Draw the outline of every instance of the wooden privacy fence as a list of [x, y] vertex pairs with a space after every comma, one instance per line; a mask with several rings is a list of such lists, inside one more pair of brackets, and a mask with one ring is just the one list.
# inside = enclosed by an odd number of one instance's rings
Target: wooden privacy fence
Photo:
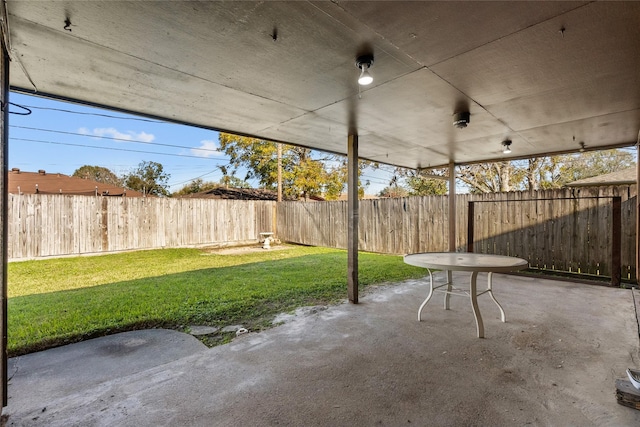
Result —
[[[612, 285], [620, 286], [621, 277], [621, 197], [564, 198], [552, 199], [523, 199], [488, 202], [494, 205], [498, 203], [507, 205], [498, 209], [486, 209], [483, 202], [468, 202], [468, 234], [467, 252], [475, 252], [515, 256], [529, 260], [531, 266], [539, 269], [575, 272], [581, 274], [612, 276]], [[540, 222], [531, 220], [539, 216], [539, 204], [547, 205], [552, 216]], [[480, 223], [483, 238], [479, 241], [475, 240], [476, 223]], [[496, 218], [486, 219], [500, 213], [503, 223], [497, 223]], [[492, 233], [491, 229], [500, 229], [499, 233]]]
[[[359, 210], [359, 249], [364, 251], [399, 254], [432, 251], [448, 251], [448, 201], [446, 197], [438, 196], [361, 200]], [[347, 202], [283, 202], [278, 204], [277, 221], [278, 236], [281, 240], [309, 245], [346, 248], [347, 240]]]
[[144, 249], [209, 245], [238, 245], [258, 242], [260, 232], [272, 231], [275, 217], [275, 202], [265, 201], [244, 201], [188, 198], [179, 199], [157, 198], [70, 196], [66, 195], [20, 195], [10, 194], [8, 208], [8, 259], [27, 259], [40, 257]]
[[[10, 195], [9, 199], [8, 238], [8, 259], [25, 259], [51, 256], [111, 252], [127, 250], [208, 245], [236, 245], [257, 243], [260, 232], [274, 231], [280, 240], [308, 245], [347, 248], [347, 202], [286, 202], [215, 200], [210, 199], [124, 198], [54, 195]], [[456, 246], [458, 251], [467, 251], [469, 202], [474, 202], [472, 216], [474, 251], [518, 256], [527, 259], [535, 268], [612, 276], [611, 260], [614, 247], [620, 246], [620, 274], [623, 279], [635, 278], [636, 186], [621, 186], [475, 195], [463, 194], [456, 196]], [[359, 209], [359, 249], [365, 251], [399, 254], [448, 250], [448, 196], [426, 196], [391, 199], [362, 200]], [[614, 239], [611, 202], [619, 196], [621, 231], [618, 244]]]
[[[613, 277], [619, 269], [622, 278], [632, 280], [635, 276], [635, 236], [636, 186], [585, 188], [485, 194], [480, 195], [462, 194], [456, 196], [456, 246], [458, 251], [466, 251], [468, 243], [468, 202], [477, 202], [472, 216], [474, 231], [474, 252], [512, 255], [525, 258], [536, 268]], [[392, 199], [364, 200], [360, 202], [359, 249], [365, 251], [401, 254], [434, 251], [448, 251], [448, 211], [447, 196], [430, 196]], [[311, 245], [345, 248], [347, 229], [347, 202], [284, 202], [278, 205], [278, 236], [281, 240]], [[621, 228], [620, 239], [614, 242], [612, 201], [618, 197]], [[612, 256], [615, 246], [619, 246], [620, 268], [613, 272], [611, 268]]]
[[516, 256], [527, 259], [534, 268], [599, 276], [611, 277], [613, 283], [619, 283], [620, 278], [632, 281], [635, 277], [636, 201], [636, 187], [620, 186], [539, 191], [531, 193], [506, 193], [502, 198], [482, 197], [471, 200], [474, 212], [468, 212], [470, 219], [467, 224], [474, 230], [469, 242], [473, 242], [473, 251]]

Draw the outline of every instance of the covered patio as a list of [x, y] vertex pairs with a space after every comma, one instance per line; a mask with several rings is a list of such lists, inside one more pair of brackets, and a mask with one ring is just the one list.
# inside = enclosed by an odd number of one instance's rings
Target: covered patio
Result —
[[[640, 2], [362, 2], [358, 1], [244, 2], [136, 2], [8, 1], [0, 4], [3, 41], [2, 78], [2, 227], [6, 242], [9, 90], [136, 113], [149, 117], [345, 154], [349, 160], [349, 258], [346, 281], [349, 300], [364, 306], [341, 305], [260, 334], [243, 336], [236, 342], [98, 384], [31, 406], [21, 397], [20, 375], [14, 373], [10, 390], [1, 394], [16, 425], [212, 425], [288, 424], [292, 425], [503, 424], [638, 424], [640, 413], [614, 403], [614, 379], [623, 376], [625, 368], [638, 363], [638, 328], [632, 291], [506, 276], [495, 286], [507, 313], [507, 324], [490, 320], [491, 306], [485, 308], [487, 340], [475, 339], [467, 300], [452, 301], [452, 311], [442, 311], [434, 301], [422, 323], [415, 322], [415, 307], [425, 288], [412, 282], [373, 293], [358, 301], [358, 158], [415, 169], [449, 167], [450, 194], [455, 193], [455, 165], [636, 145], [640, 124]], [[2, 331], [6, 343], [6, 249], [2, 246]], [[375, 79], [370, 86], [357, 85], [364, 63]], [[455, 223], [450, 220], [450, 249], [454, 251]], [[31, 393], [34, 383], [22, 382]]]
[[[281, 319], [287, 323], [264, 332], [241, 335], [230, 344], [207, 349], [196, 340], [177, 342], [173, 335], [155, 337], [159, 331], [140, 331], [96, 339], [10, 360], [8, 425], [35, 426], [179, 425], [204, 426], [291, 425], [319, 426], [330, 425], [599, 425], [631, 426], [640, 424], [640, 412], [615, 403], [615, 379], [624, 377], [626, 367], [637, 365], [640, 358], [636, 315], [640, 292], [520, 276], [495, 275], [494, 287], [507, 315], [507, 323], [500, 322], [498, 310], [489, 299], [479, 298], [487, 332], [486, 340], [476, 338], [473, 318], [467, 299], [451, 299], [451, 310], [443, 311], [440, 296], [429, 304], [421, 322], [415, 321], [416, 307], [427, 291], [426, 281], [418, 280], [380, 286], [363, 295], [359, 310], [348, 304], [319, 308]], [[436, 280], [442, 283], [445, 274], [439, 273]], [[455, 278], [466, 281], [462, 273]]]

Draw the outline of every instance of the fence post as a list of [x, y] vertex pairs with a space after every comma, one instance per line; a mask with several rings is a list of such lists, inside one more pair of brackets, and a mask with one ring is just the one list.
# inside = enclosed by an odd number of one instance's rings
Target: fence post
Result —
[[281, 202], [277, 201], [273, 203], [272, 214], [272, 230], [271, 230], [274, 234], [275, 237], [278, 238], [277, 221], [278, 204]]
[[109, 212], [108, 197], [102, 196], [101, 203], [101, 232], [102, 230], [101, 236], [102, 240], [101, 245], [102, 251], [107, 252], [109, 251], [109, 230], [108, 226], [109, 220]]
[[612, 242], [611, 265], [612, 274], [611, 279], [611, 286], [615, 286], [619, 287], [621, 283], [621, 216], [621, 196], [614, 196], [612, 202]]
[[472, 253], [474, 252], [474, 202], [469, 200], [468, 204], [467, 227], [468, 225], [467, 234], [467, 252]]

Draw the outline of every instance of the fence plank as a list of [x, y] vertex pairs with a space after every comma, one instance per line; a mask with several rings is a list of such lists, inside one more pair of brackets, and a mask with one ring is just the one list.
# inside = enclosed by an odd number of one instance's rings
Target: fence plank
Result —
[[146, 198], [106, 198], [91, 196], [47, 195], [13, 195], [9, 197], [9, 233], [8, 256], [10, 260], [66, 255], [168, 247], [211, 245], [225, 245], [257, 243], [259, 231], [268, 231], [272, 228], [275, 202], [263, 201], [248, 202], [227, 200]]
[[[274, 231], [274, 223], [280, 240], [310, 245], [346, 248], [346, 202], [284, 202], [154, 198], [110, 198], [58, 195], [11, 195], [9, 199], [8, 259], [22, 259], [61, 255], [183, 246], [244, 244], [258, 241], [260, 232]], [[500, 253], [524, 257], [534, 267], [576, 271], [611, 276], [611, 196], [621, 196], [621, 248], [622, 278], [635, 279], [635, 222], [637, 189], [635, 185], [594, 189], [587, 188], [475, 195], [457, 194], [455, 219], [457, 232], [456, 246], [460, 252], [466, 249], [468, 201], [475, 201], [473, 216], [475, 240], [474, 250], [479, 253]], [[397, 254], [448, 250], [448, 196], [425, 196], [394, 199], [361, 200], [360, 206], [359, 250]]]

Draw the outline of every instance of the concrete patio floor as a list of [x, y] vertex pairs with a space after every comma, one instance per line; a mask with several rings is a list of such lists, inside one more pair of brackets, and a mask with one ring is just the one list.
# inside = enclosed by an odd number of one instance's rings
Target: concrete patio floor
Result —
[[[257, 426], [280, 425], [311, 426], [428, 425], [440, 426], [591, 425], [640, 426], [640, 411], [618, 405], [615, 396], [615, 379], [624, 378], [626, 367], [640, 367], [640, 348], [635, 305], [640, 292], [519, 276], [494, 275], [494, 291], [507, 313], [507, 323], [500, 322], [498, 309], [486, 295], [479, 298], [487, 338], [478, 340], [468, 298], [452, 297], [449, 312], [442, 309], [442, 294], [436, 294], [425, 310], [422, 323], [416, 320], [417, 308], [428, 291], [425, 281], [411, 281], [368, 289], [359, 305], [343, 304], [295, 318], [285, 324], [260, 333], [250, 333], [237, 338], [230, 344], [208, 349], [188, 335], [170, 331], [141, 331], [110, 336], [10, 360], [9, 404], [5, 411], [8, 426]], [[468, 274], [453, 275], [460, 287], [467, 287]], [[479, 286], [487, 276], [479, 275]]]

